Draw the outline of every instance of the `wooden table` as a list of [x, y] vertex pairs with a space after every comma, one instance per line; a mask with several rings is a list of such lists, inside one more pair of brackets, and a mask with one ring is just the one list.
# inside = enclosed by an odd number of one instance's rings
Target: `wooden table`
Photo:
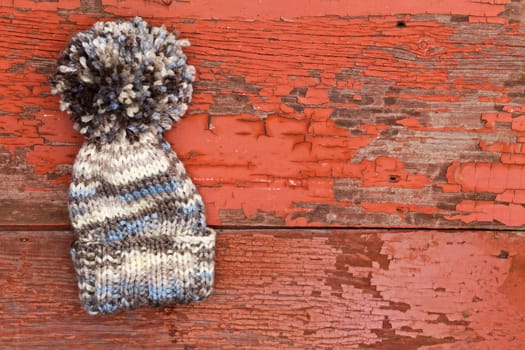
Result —
[[[525, 349], [525, 343], [525, 84], [525, 0], [367, 1], [321, 0], [299, 1], [111, 0], [49, 1], [13, 0], [0, 2], [0, 280], [0, 348], [100, 349], [159, 348], [190, 349]], [[197, 67], [198, 79], [189, 113], [166, 135], [202, 193], [208, 211], [208, 223], [218, 229], [215, 295], [195, 305], [144, 308], [103, 317], [90, 317], [81, 310], [69, 250], [72, 235], [67, 212], [67, 190], [73, 161], [82, 141], [50, 92], [48, 80], [56, 58], [72, 34], [101, 19], [128, 18], [135, 15], [179, 31], [193, 43], [187, 51], [190, 63]]]

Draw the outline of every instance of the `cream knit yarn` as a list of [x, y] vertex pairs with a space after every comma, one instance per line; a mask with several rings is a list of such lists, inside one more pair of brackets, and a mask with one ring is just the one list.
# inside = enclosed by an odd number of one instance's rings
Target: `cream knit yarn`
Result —
[[203, 202], [182, 164], [163, 136], [164, 131], [181, 118], [190, 102], [195, 71], [193, 66], [188, 66], [181, 47], [189, 45], [188, 41], [178, 39], [163, 27], [152, 27], [140, 18], [125, 22], [98, 22], [91, 28], [74, 36], [59, 58], [57, 69], [52, 78], [53, 92], [60, 94], [62, 109], [68, 110], [75, 127], [86, 139], [75, 160], [69, 194], [69, 210], [72, 225], [77, 236], [71, 249], [83, 306], [90, 314], [110, 313], [119, 309], [176, 302], [184, 303], [201, 300], [213, 292], [215, 232], [206, 225]]

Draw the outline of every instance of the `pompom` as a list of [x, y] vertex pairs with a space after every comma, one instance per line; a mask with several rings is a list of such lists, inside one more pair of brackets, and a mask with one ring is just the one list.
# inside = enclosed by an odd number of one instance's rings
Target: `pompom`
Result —
[[176, 35], [167, 31], [165, 27], [152, 27], [137, 16], [133, 21], [117, 22], [98, 22], [91, 28], [74, 36], [59, 58], [56, 71], [51, 78], [53, 93], [61, 95], [61, 109], [68, 111], [76, 129], [89, 140], [101, 143], [109, 143], [124, 136], [135, 141], [143, 132], [152, 132], [160, 136], [183, 116], [191, 99], [195, 68], [187, 63], [182, 47], [190, 45], [188, 40], [177, 40]]

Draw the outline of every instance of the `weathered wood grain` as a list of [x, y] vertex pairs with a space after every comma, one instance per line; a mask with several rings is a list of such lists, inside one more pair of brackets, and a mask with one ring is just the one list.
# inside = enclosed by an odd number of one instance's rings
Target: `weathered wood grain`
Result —
[[216, 289], [214, 295], [204, 302], [190, 306], [172, 306], [162, 309], [145, 308], [104, 317], [93, 317], [81, 312], [68, 250], [72, 235], [68, 232], [5, 232], [0, 235], [0, 348], [7, 349], [43, 347], [56, 349], [81, 348], [113, 349], [117, 348], [234, 349], [426, 349], [523, 349], [525, 345], [525, 300], [522, 287], [525, 280], [525, 236], [521, 233], [412, 231], [282, 230], [221, 231], [217, 238]]
[[[311, 0], [306, 7], [302, 1], [112, 0], [50, 1], [16, 0], [0, 3], [0, 229], [27, 228], [32, 232], [0, 232], [0, 348], [107, 349], [121, 348], [230, 349], [525, 349], [525, 234], [509, 230], [525, 228], [525, 174], [525, 64], [525, 1], [496, 0], [390, 1]], [[70, 35], [100, 20], [141, 15], [157, 25], [163, 23], [182, 32], [194, 45], [186, 51], [199, 74], [189, 114], [167, 136], [201, 189], [208, 211], [208, 222], [217, 226], [274, 226], [275, 230], [222, 230], [217, 237], [216, 294], [201, 304], [153, 309], [146, 308], [94, 319], [81, 312], [69, 254], [72, 233], [61, 231], [36, 231], [67, 227], [66, 194], [72, 164], [81, 140], [49, 91], [47, 78]], [[412, 227], [408, 230], [286, 230], [283, 226]], [[509, 232], [416, 230], [423, 227], [505, 229]]]
[[332, 0], [328, 3], [324, 0], [309, 0], [307, 7], [302, 0], [289, 0], [285, 2], [277, 0], [260, 0], [249, 4], [242, 0], [225, 0], [221, 1], [197, 0], [71, 0], [64, 1], [47, 0], [11, 0], [9, 5], [17, 9], [71, 12], [82, 13], [107, 14], [121, 16], [137, 16], [157, 17], [160, 15], [172, 18], [197, 18], [216, 19], [220, 18], [249, 19], [291, 19], [307, 16], [322, 16], [329, 15], [354, 16], [387, 15], [399, 13], [464, 13], [477, 17], [495, 16], [502, 12], [511, 0], [446, 0], [423, 2], [416, 0], [391, 1], [387, 0], [376, 0], [368, 2], [350, 0]]
[[[199, 72], [194, 101], [187, 117], [167, 135], [201, 189], [208, 211], [209, 223], [216, 225], [411, 227], [481, 227], [491, 229], [522, 229], [525, 224], [525, 151], [522, 145], [525, 138], [524, 80], [525, 32], [521, 23], [525, 4], [521, 1], [442, 1], [427, 5], [417, 1], [395, 2], [386, 10], [381, 2], [345, 7], [337, 0], [315, 17], [278, 18], [279, 9], [262, 10], [262, 5], [242, 7], [236, 20], [236, 1], [225, 2], [220, 11], [212, 5], [199, 15], [209, 2], [195, 1], [183, 2], [102, 1], [56, 2], [13, 1], [0, 7], [0, 225], [67, 225], [66, 190], [73, 159], [81, 141], [64, 114], [59, 112], [57, 98], [50, 96], [47, 81], [56, 57], [70, 35], [89, 26], [98, 19], [145, 14], [152, 23], [174, 26], [193, 42], [188, 56]], [[296, 16], [307, 16], [327, 3], [316, 0], [311, 10], [302, 5]], [[287, 16], [294, 3], [282, 9]]]

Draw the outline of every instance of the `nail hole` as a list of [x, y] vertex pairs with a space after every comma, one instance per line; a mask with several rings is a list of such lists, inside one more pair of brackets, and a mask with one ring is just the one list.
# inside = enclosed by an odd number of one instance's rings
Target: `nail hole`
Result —
[[20, 238], [20, 242], [27, 242], [30, 240], [27, 238]]
[[496, 257], [502, 259], [507, 259], [509, 256], [509, 252], [505, 251], [506, 250], [501, 250], [500, 254]]
[[401, 28], [407, 27], [406, 26], [406, 22], [404, 21], [397, 21], [396, 26], [396, 27]]
[[389, 182], [394, 183], [396, 183], [400, 181], [400, 177], [397, 175], [390, 175], [389, 178]]

